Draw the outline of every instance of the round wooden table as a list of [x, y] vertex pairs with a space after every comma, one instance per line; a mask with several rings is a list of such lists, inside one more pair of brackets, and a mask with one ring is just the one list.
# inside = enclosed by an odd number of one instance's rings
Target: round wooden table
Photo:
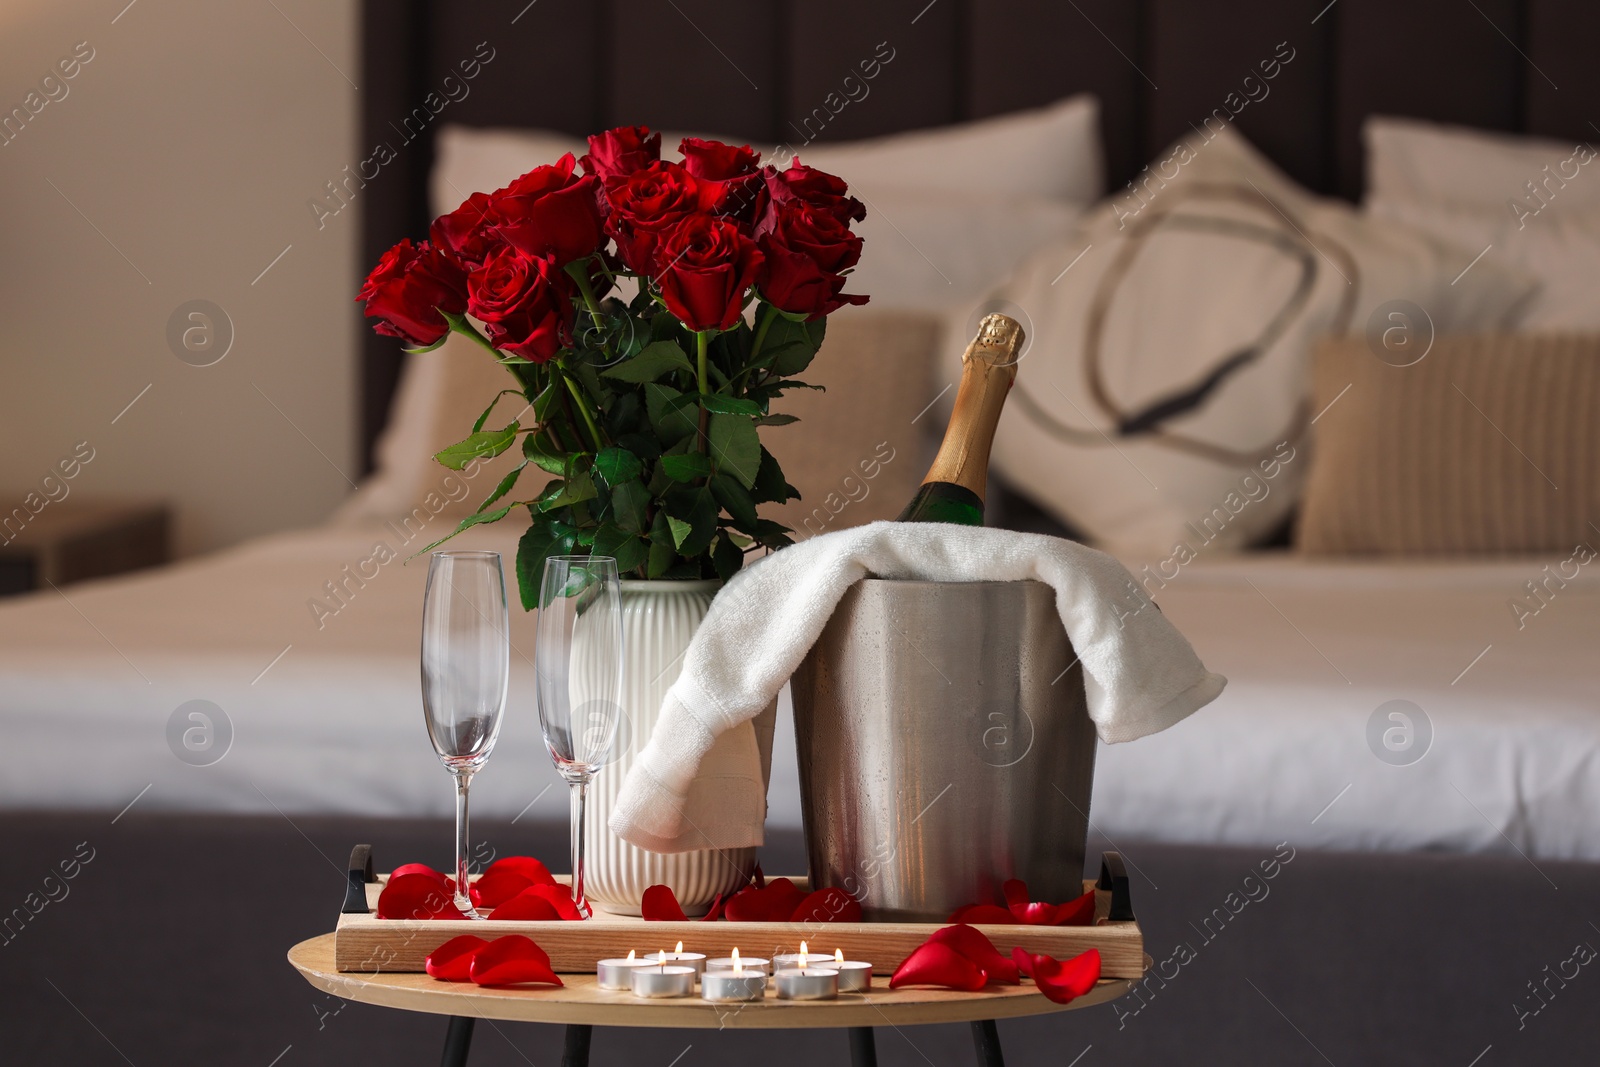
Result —
[[994, 1020], [1085, 1008], [1108, 1002], [1130, 991], [1133, 979], [1103, 979], [1093, 991], [1065, 1005], [1049, 1001], [1026, 980], [1019, 986], [996, 986], [975, 994], [924, 988], [890, 991], [882, 975], [873, 980], [882, 986], [864, 994], [843, 994], [835, 1001], [779, 1001], [770, 990], [765, 1001], [745, 1004], [711, 1004], [696, 997], [645, 1001], [623, 991], [600, 991], [593, 975], [563, 975], [565, 987], [486, 988], [464, 983], [445, 983], [419, 973], [339, 973], [334, 964], [334, 935], [329, 933], [302, 942], [289, 950], [288, 961], [315, 987], [347, 1000], [452, 1017], [442, 1063], [447, 1067], [465, 1064], [475, 1019], [567, 1024], [565, 1067], [586, 1066], [592, 1026], [767, 1029], [838, 1028], [848, 1029], [855, 1067], [873, 1067], [876, 1061], [871, 1028], [945, 1022], [972, 1022], [980, 1064], [989, 1067], [1004, 1065]]

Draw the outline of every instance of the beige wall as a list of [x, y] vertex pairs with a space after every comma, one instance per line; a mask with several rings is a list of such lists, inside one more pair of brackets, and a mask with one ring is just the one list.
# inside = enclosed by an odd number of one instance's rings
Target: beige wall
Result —
[[[0, 151], [0, 510], [9, 511], [78, 441], [89, 441], [95, 457], [69, 485], [71, 496], [165, 498], [176, 511], [177, 548], [188, 553], [323, 519], [346, 493], [357, 466], [354, 293], [360, 281], [355, 212], [342, 212], [319, 231], [306, 202], [356, 156], [357, 8], [356, 0], [277, 0], [246, 3], [176, 0], [8, 0], [0, 9], [0, 116], [30, 105], [39, 109]], [[174, 309], [195, 298], [223, 307], [236, 332], [230, 352], [212, 367], [189, 366], [168, 349], [167, 322]], [[39, 82], [82, 41], [94, 54], [71, 78], [47, 83], [48, 104]], [[149, 390], [119, 420], [112, 421], [148, 384]]]

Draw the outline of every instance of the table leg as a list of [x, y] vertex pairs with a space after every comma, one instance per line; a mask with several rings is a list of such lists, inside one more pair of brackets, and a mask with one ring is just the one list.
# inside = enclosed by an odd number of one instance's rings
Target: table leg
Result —
[[592, 1026], [569, 1024], [565, 1030], [565, 1044], [561, 1063], [562, 1067], [588, 1067], [592, 1037]]
[[874, 1032], [871, 1027], [851, 1027], [848, 1032], [852, 1067], [877, 1067]]
[[469, 1053], [474, 1027], [474, 1019], [465, 1017], [450, 1017], [449, 1024], [440, 1067], [465, 1067]]
[[980, 1067], [1004, 1067], [1004, 1060], [996, 1024], [993, 1020], [975, 1021], [971, 1024], [975, 1048]]

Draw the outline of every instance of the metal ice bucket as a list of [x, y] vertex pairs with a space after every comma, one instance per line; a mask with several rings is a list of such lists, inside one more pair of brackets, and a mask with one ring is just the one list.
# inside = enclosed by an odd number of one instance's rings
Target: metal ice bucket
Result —
[[1096, 737], [1086, 706], [1080, 666], [1057, 613], [1052, 588], [1036, 581], [952, 583], [867, 579], [850, 588], [792, 681], [803, 812], [813, 886], [839, 886], [861, 901], [868, 920], [942, 921], [963, 904], [998, 902], [1001, 882], [1013, 877], [1026, 879], [1033, 900], [1062, 901], [1081, 894]]

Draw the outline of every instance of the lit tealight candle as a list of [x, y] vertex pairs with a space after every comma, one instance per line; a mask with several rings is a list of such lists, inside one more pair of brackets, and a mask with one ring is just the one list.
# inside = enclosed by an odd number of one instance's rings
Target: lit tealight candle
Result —
[[836, 949], [831, 966], [839, 972], [838, 987], [841, 992], [864, 992], [871, 990], [872, 963], [845, 960], [842, 949]]
[[773, 965], [777, 968], [798, 968], [804, 966], [809, 953], [807, 941], [801, 941], [799, 953], [782, 953], [773, 957]]
[[747, 972], [769, 974], [771, 970], [771, 963], [768, 959], [757, 957], [741, 957], [738, 949], [734, 948], [730, 957], [710, 959], [706, 961], [706, 972], [733, 970], [743, 970]]
[[662, 953], [664, 962], [675, 963], [682, 966], [690, 967], [695, 971], [697, 978], [705, 971], [706, 962], [706, 956], [701, 953], [684, 952], [683, 947], [683, 941], [678, 941], [672, 953]]
[[811, 966], [807, 944], [802, 942], [801, 951], [797, 955], [798, 967], [786, 967], [778, 969], [774, 976], [779, 999], [792, 1000], [819, 1000], [836, 998], [839, 990], [839, 971], [831, 967], [821, 967]]
[[637, 958], [635, 950], [631, 950], [626, 958], [616, 958], [600, 960], [597, 964], [597, 983], [599, 988], [609, 990], [631, 990], [631, 974], [636, 969], [655, 966], [655, 961]]
[[696, 974], [694, 968], [687, 966], [669, 965], [666, 961], [667, 954], [663, 952], [653, 966], [634, 968], [630, 975], [632, 992], [635, 996], [645, 998], [672, 998], [689, 996], [693, 991]]
[[725, 970], [709, 969], [701, 976], [701, 995], [704, 1000], [715, 1002], [742, 1002], [762, 1000], [765, 994], [766, 976], [763, 970], [745, 970], [736, 947], [730, 959], [733, 967]]

